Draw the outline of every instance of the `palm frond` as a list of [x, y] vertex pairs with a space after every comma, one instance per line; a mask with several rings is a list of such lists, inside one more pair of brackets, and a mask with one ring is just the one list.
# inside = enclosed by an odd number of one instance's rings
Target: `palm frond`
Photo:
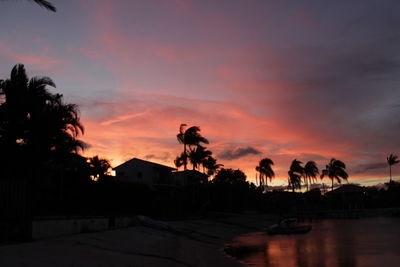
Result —
[[44, 8], [51, 11], [55, 12], [57, 11], [55, 7], [49, 2], [45, 0], [33, 0], [35, 3]]

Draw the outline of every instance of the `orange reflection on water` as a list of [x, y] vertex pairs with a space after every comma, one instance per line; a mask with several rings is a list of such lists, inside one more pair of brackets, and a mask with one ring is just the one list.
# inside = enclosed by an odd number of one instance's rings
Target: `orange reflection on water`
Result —
[[[288, 236], [286, 235], [268, 236], [264, 234], [257, 233], [257, 235], [251, 234], [242, 236], [236, 240], [240, 244], [247, 245], [249, 244], [254, 245], [256, 239], [258, 246], [263, 247], [259, 251], [249, 255], [241, 261], [254, 266], [283, 267], [302, 267], [313, 266], [329, 267], [344, 266], [348, 267], [365, 266], [382, 266], [387, 267], [396, 266], [400, 266], [400, 255], [397, 251], [400, 246], [400, 218], [372, 218], [374, 219], [324, 221], [313, 223], [313, 229], [309, 234]], [[264, 239], [260, 239], [263, 235]]]

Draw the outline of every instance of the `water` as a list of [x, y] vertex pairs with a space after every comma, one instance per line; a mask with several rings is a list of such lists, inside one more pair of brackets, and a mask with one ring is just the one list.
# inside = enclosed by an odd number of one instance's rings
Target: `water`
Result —
[[247, 253], [239, 260], [243, 263], [250, 266], [292, 267], [297, 266], [327, 267], [340, 266], [349, 267], [360, 266], [364, 267], [373, 266], [384, 266], [382, 267], [400, 266], [400, 218], [383, 218], [375, 218], [352, 220], [328, 220], [311, 223], [313, 228], [309, 233], [301, 235], [293, 235], [289, 236], [285, 235], [269, 236], [262, 232], [258, 232], [240, 236], [235, 239], [234, 244], [239, 246], [252, 247], [251, 252]]

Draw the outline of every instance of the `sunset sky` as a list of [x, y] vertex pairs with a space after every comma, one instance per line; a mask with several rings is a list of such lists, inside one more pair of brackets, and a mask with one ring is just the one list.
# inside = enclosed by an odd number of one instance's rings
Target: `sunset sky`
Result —
[[[176, 139], [180, 123], [200, 126], [202, 135], [210, 140], [209, 148], [224, 166], [243, 169], [251, 181], [255, 176], [255, 167], [261, 158], [268, 157], [275, 161], [276, 185], [287, 184], [287, 171], [291, 161], [296, 158], [302, 161], [315, 160], [322, 169], [332, 156], [347, 163], [351, 183], [375, 184], [388, 181], [388, 168], [385, 158], [391, 153], [400, 154], [400, 0], [346, 1], [189, 0], [50, 0], [58, 9], [57, 13], [52, 13], [28, 1], [0, 0], [0, 78], [7, 78], [15, 63], [24, 63], [30, 76], [50, 76], [58, 86], [50, 91], [64, 94], [66, 100], [79, 105], [86, 134], [81, 138], [90, 145], [84, 154], [88, 156], [97, 154], [111, 160], [113, 167], [135, 156], [173, 167], [173, 160], [183, 149]], [[400, 165], [393, 167], [394, 176], [400, 175]]]

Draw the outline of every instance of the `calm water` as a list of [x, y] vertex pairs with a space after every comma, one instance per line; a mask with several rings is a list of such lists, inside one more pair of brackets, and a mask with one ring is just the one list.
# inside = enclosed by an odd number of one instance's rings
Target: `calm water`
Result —
[[333, 266], [343, 266], [347, 267], [358, 266], [381, 266], [385, 267], [400, 266], [400, 218], [385, 218], [381, 218], [350, 220], [329, 220], [311, 223], [313, 228], [308, 234], [300, 235], [284, 236], [286, 235], [269, 236], [264, 233], [258, 232], [240, 236], [236, 238], [234, 243], [246, 246], [252, 246], [256, 247], [256, 251], [248, 254], [243, 258], [240, 259], [241, 262], [252, 266], [268, 266], [275, 267], [282, 266], [286, 267], [299, 266], [322, 266], [330, 267]]

